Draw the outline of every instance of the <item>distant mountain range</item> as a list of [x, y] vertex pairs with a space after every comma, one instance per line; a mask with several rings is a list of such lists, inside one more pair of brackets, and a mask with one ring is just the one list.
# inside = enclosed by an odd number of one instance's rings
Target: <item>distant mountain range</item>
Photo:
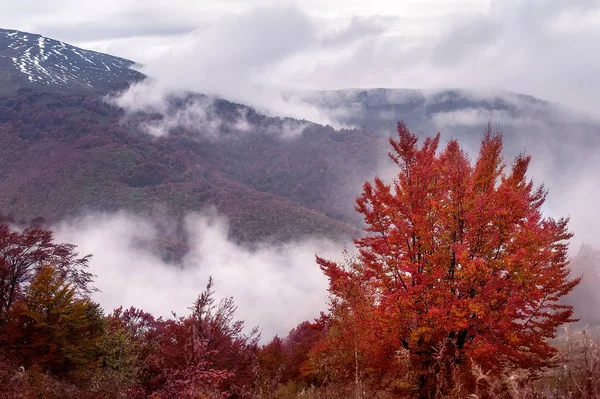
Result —
[[[510, 151], [548, 151], [554, 163], [548, 168], [565, 168], [564, 160], [587, 146], [599, 144], [598, 125], [587, 120], [573, 120], [563, 108], [531, 97], [507, 93], [488, 95], [455, 90], [432, 92], [382, 89], [295, 93], [304, 101], [318, 107], [346, 128], [340, 130], [310, 122], [262, 115], [250, 107], [196, 94], [172, 100], [166, 113], [141, 112], [131, 115], [103, 100], [104, 94], [145, 78], [132, 68], [132, 61], [75, 47], [42, 36], [9, 30], [0, 31], [0, 213], [18, 222], [45, 221], [52, 222], [90, 211], [114, 211], [123, 209], [143, 214], [165, 214], [181, 219], [185, 214], [214, 206], [229, 219], [232, 237], [245, 243], [261, 240], [287, 240], [308, 235], [336, 238], [358, 235], [361, 222], [352, 208], [362, 182], [384, 171], [388, 142], [398, 120], [405, 120], [415, 131], [430, 134], [443, 128], [449, 137], [466, 138], [467, 145], [477, 142], [487, 121], [503, 125]], [[172, 121], [190, 111], [201, 112], [202, 118], [183, 125]], [[152, 129], [163, 129], [160, 137], [151, 136]], [[568, 146], [556, 137], [568, 138]]]

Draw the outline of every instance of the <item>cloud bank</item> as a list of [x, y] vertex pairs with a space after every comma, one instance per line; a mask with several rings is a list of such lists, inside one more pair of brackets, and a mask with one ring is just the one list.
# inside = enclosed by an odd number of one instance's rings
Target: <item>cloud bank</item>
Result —
[[596, 49], [596, 37], [600, 37], [600, 3], [589, 0], [560, 1], [496, 0], [477, 12], [444, 14], [439, 25], [427, 32], [414, 33], [401, 29], [406, 20], [398, 15], [387, 16], [362, 14], [336, 19], [313, 13], [311, 8], [300, 3], [269, 4], [222, 14], [194, 30], [181, 35], [140, 69], [156, 82], [143, 84], [133, 89], [146, 93], [141, 98], [152, 98], [160, 91], [192, 90], [251, 105], [268, 114], [286, 116], [327, 124], [336, 123], [313, 105], [286, 94], [300, 90], [381, 87], [436, 89], [448, 87], [475, 89], [501, 89], [525, 93], [563, 104], [567, 107], [598, 115], [596, 104], [600, 99], [600, 56]]
[[213, 213], [193, 214], [186, 217], [185, 226], [188, 236], [189, 252], [178, 266], [165, 262], [144, 243], [151, 243], [159, 232], [159, 224], [148, 219], [122, 212], [114, 214], [95, 214], [63, 222], [56, 226], [57, 240], [76, 244], [80, 254], [93, 254], [90, 267], [96, 277], [95, 284], [101, 291], [94, 297], [108, 312], [119, 306], [135, 306], [157, 315], [171, 317], [173, 311], [178, 315], [185, 315], [192, 303], [203, 290], [210, 276], [214, 278], [216, 297], [233, 296], [238, 307], [237, 318], [245, 320], [248, 330], [257, 325], [263, 330], [263, 339], [269, 339], [275, 334], [285, 334], [299, 322], [317, 317], [320, 311], [326, 309], [327, 281], [315, 261], [315, 254], [339, 259], [343, 244], [314, 239], [278, 245], [261, 244], [251, 249], [234, 243], [228, 237], [226, 220]]

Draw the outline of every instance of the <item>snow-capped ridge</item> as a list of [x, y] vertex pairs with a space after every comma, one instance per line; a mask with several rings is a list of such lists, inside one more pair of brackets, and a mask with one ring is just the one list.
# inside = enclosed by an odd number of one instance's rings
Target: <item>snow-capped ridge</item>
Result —
[[100, 90], [142, 79], [143, 75], [132, 69], [135, 63], [129, 60], [72, 46], [61, 41], [51, 39], [35, 34], [13, 30], [0, 29], [0, 70], [8, 70], [9, 81], [5, 84], [21, 88], [30, 86], [66, 89], [81, 88], [89, 90]]

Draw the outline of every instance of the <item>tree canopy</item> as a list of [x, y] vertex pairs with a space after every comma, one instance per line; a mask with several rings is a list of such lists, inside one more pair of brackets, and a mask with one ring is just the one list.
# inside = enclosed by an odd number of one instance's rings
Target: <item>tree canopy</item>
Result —
[[503, 162], [501, 134], [493, 134], [489, 126], [482, 141], [478, 157], [473, 164], [456, 140], [450, 140], [443, 150], [439, 149], [440, 135], [425, 139], [420, 147], [417, 138], [403, 123], [398, 123], [398, 140], [389, 139], [393, 150], [389, 155], [398, 167], [397, 177], [389, 184], [379, 178], [364, 184], [362, 195], [357, 200], [357, 211], [362, 214], [366, 223], [366, 236], [355, 241], [359, 254], [356, 260], [344, 266], [318, 257], [318, 262], [329, 279], [335, 309], [344, 306], [350, 310], [341, 314], [339, 322], [351, 331], [361, 331], [353, 337], [359, 347], [367, 341], [370, 353], [381, 353], [375, 358], [366, 360], [376, 369], [392, 371], [398, 368], [398, 355], [406, 353], [417, 396], [427, 398], [449, 393], [459, 384], [474, 384], [470, 370], [476, 366], [488, 373], [498, 374], [514, 368], [538, 369], [548, 364], [556, 351], [549, 343], [560, 325], [572, 321], [572, 307], [557, 302], [578, 284], [579, 279], [571, 279], [567, 253], [569, 238], [568, 219], [545, 217], [541, 208], [548, 194], [543, 186], [536, 186], [526, 175], [531, 157], [519, 154], [508, 169]]

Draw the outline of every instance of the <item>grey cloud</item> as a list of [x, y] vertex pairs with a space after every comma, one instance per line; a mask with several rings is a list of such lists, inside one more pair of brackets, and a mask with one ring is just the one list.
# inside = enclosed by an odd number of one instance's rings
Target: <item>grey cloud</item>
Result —
[[0, 16], [0, 26], [28, 31], [75, 44], [86, 42], [136, 37], [181, 35], [206, 25], [213, 17], [194, 8], [192, 2], [186, 6], [185, 1], [174, 2], [179, 4], [168, 5], [165, 3], [150, 1], [142, 3], [125, 0], [106, 0], [92, 4], [86, 2], [49, 0], [45, 1], [35, 0], [25, 0], [3, 5], [3, 12]]
[[355, 43], [351, 51], [333, 48], [328, 50], [331, 56], [315, 53], [313, 57], [322, 57], [317, 63], [304, 62], [307, 68], [294, 75], [297, 80], [321, 88], [372, 87], [437, 88], [458, 87], [470, 89], [502, 89], [529, 94], [563, 104], [570, 108], [581, 110], [598, 115], [597, 104], [600, 91], [600, 59], [596, 50], [600, 29], [600, 3], [588, 1], [567, 2], [557, 1], [492, 1], [489, 11], [460, 17], [447, 16], [447, 25], [442, 24], [428, 36], [415, 37], [403, 35], [401, 30], [390, 29], [379, 35], [373, 35]]
[[126, 16], [117, 20], [110, 18], [106, 18], [110, 21], [85, 21], [58, 26], [50, 25], [52, 26], [38, 25], [35, 27], [36, 31], [31, 33], [39, 33], [45, 36], [58, 39], [66, 42], [77, 43], [88, 41], [102, 41], [127, 37], [167, 36], [174, 36], [176, 41], [180, 35], [189, 33], [198, 28], [198, 23], [190, 24], [173, 23], [172, 21], [158, 21], [154, 19], [142, 20], [130, 19]]
[[[161, 56], [143, 66], [140, 70], [152, 79], [133, 86], [117, 100], [118, 104], [129, 110], [138, 110], [145, 105], [152, 108], [164, 101], [164, 97], [186, 91], [195, 91], [253, 106], [260, 111], [271, 115], [288, 116], [328, 124], [335, 124], [315, 107], [285, 95], [284, 90], [289, 85], [293, 86], [293, 81], [286, 78], [287, 83], [277, 82], [277, 70], [287, 70], [287, 63], [294, 63], [295, 56], [308, 53], [322, 40], [320, 31], [314, 21], [295, 6], [286, 5], [281, 7], [257, 8], [243, 14], [222, 17], [209, 28], [195, 31], [181, 39]], [[336, 32], [338, 42], [347, 42], [349, 37], [339, 38], [346, 31]], [[362, 25], [357, 29], [367, 29]]]
[[[289, 93], [300, 88], [310, 88], [307, 75], [318, 76], [327, 69], [328, 64], [342, 53], [356, 55], [356, 46], [363, 46], [367, 52], [385, 31], [385, 24], [395, 19], [390, 17], [354, 17], [344, 26], [332, 29], [295, 6], [287, 4], [283, 6], [259, 7], [244, 13], [223, 16], [208, 28], [195, 31], [183, 37], [159, 57], [144, 65], [141, 71], [154, 79], [151, 83], [145, 82], [132, 88], [129, 93], [124, 93], [120, 106], [140, 108], [140, 101], [131, 102], [132, 92], [136, 93], [135, 98], [143, 102], [148, 98], [191, 90], [254, 106], [260, 111], [271, 115], [288, 116], [343, 128], [314, 106]], [[349, 65], [347, 78], [356, 78], [356, 65]], [[332, 82], [338, 81], [346, 73], [335, 70]], [[371, 55], [368, 62], [375, 63], [375, 58]]]
[[119, 306], [134, 306], [169, 318], [172, 311], [179, 315], [186, 314], [191, 303], [202, 290], [209, 276], [213, 276], [217, 297], [233, 296], [238, 308], [238, 317], [246, 321], [247, 329], [259, 325], [263, 330], [263, 339], [267, 340], [275, 334], [285, 334], [299, 322], [316, 317], [326, 307], [327, 281], [315, 261], [315, 253], [332, 258], [339, 258], [343, 244], [314, 239], [278, 245], [260, 244], [251, 249], [236, 244], [228, 239], [227, 221], [212, 212], [187, 216], [186, 223], [190, 250], [179, 267], [167, 263], [141, 243], [150, 242], [156, 237], [159, 228], [155, 221], [125, 213], [89, 215], [61, 223], [56, 228], [57, 239], [76, 244], [80, 253], [92, 253], [91, 270], [97, 277], [95, 285], [101, 290], [94, 298], [108, 311]]
[[[586, 0], [569, 2], [554, 0], [550, 1], [494, 1], [488, 13], [473, 16], [456, 21], [450, 29], [444, 32], [440, 40], [434, 45], [431, 57], [432, 66], [438, 67], [464, 85], [498, 87], [524, 92], [560, 102], [568, 106], [594, 112], [594, 107], [589, 103], [598, 101], [597, 93], [600, 89], [600, 61], [597, 50], [597, 39], [600, 35], [600, 3]], [[584, 28], [582, 23], [585, 18], [595, 19]]]
[[[262, 107], [267, 103], [275, 108], [275, 113], [284, 108], [291, 108], [281, 97], [281, 92], [270, 85], [269, 78], [270, 68], [297, 52], [305, 50], [315, 39], [316, 28], [313, 22], [303, 13], [293, 6], [254, 9], [246, 14], [224, 17], [207, 29], [196, 31], [181, 40], [167, 53], [142, 68], [142, 72], [155, 79], [165, 91], [192, 90]], [[150, 90], [157, 86], [143, 85]]]
[[323, 46], [337, 46], [354, 43], [358, 40], [362, 40], [374, 36], [378, 36], [386, 31], [386, 24], [394, 23], [397, 19], [393, 17], [366, 17], [354, 16], [351, 19], [349, 24], [343, 28], [328, 32], [326, 32], [320, 42]]

